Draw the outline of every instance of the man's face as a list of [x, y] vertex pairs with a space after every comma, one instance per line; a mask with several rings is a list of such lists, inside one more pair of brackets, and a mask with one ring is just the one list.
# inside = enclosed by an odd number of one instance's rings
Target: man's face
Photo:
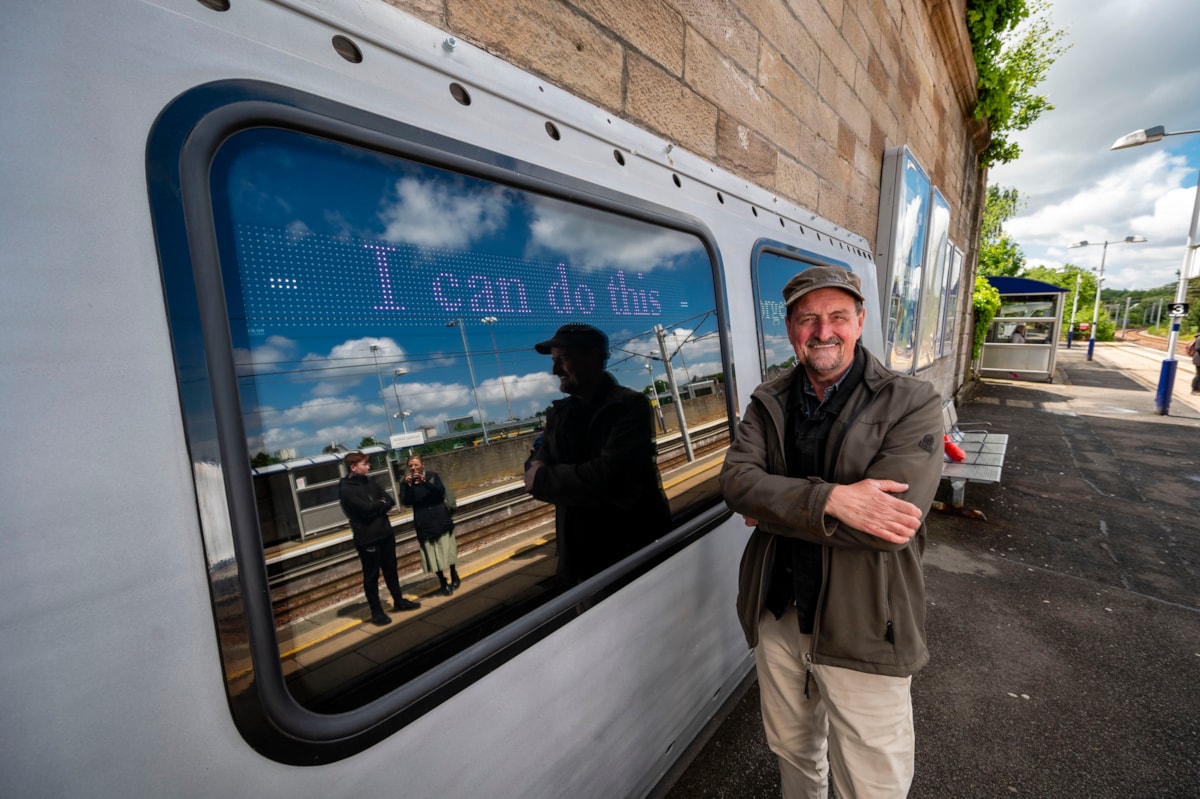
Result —
[[824, 288], [811, 292], [792, 304], [787, 324], [788, 337], [793, 347], [800, 365], [804, 367], [812, 382], [828, 385], [836, 381], [852, 365], [854, 346], [863, 331], [865, 311], [856, 311], [856, 300], [852, 295], [838, 288]]
[[599, 375], [603, 372], [602, 359], [598, 351], [590, 349], [567, 348], [553, 347], [550, 354], [552, 359], [552, 373], [560, 379], [560, 391], [572, 395], [587, 391], [596, 385]]
[[351, 474], [359, 476], [366, 476], [370, 470], [370, 461], [364, 459], [353, 464], [350, 468]]

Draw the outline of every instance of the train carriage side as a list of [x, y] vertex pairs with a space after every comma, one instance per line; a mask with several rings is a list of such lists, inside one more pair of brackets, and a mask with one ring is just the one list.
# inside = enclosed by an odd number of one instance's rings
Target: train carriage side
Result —
[[[778, 289], [796, 271], [816, 262], [851, 266], [878, 296], [866, 241], [383, 3], [205, 2], [72, 3], [50, 0], [8, 15], [4, 36], [4, 114], [2, 324], [5, 462], [0, 544], [3, 747], [0, 782], [11, 796], [486, 795], [500, 797], [645, 796], [747, 674], [752, 662], [733, 613], [736, 569], [747, 531], [714, 491], [721, 447], [755, 384], [788, 360]], [[451, 418], [534, 418], [554, 392], [532, 343], [564, 321], [596, 321], [614, 342], [610, 367], [623, 383], [652, 394], [661, 411], [660, 466], [676, 520], [652, 545], [579, 585], [555, 584], [541, 555], [553, 534], [530, 508], [527, 539], [513, 538], [467, 591], [382, 631], [335, 610], [330, 627], [305, 639], [299, 622], [284, 624], [253, 459], [260, 451], [310, 453], [326, 484], [311, 486], [289, 471], [271, 505], [302, 520], [308, 496], [327, 503], [341, 457], [317, 442], [412, 441], [407, 425], [425, 419], [424, 443]], [[300, 558], [348, 544], [297, 525], [277, 551]], [[466, 475], [486, 451], [519, 461], [522, 438], [445, 453]], [[682, 400], [683, 383], [721, 386], [719, 401]], [[385, 482], [396, 470], [381, 453], [374, 462]], [[413, 537], [398, 534], [400, 552], [416, 552]], [[880, 349], [881, 330], [871, 325], [867, 345]]]

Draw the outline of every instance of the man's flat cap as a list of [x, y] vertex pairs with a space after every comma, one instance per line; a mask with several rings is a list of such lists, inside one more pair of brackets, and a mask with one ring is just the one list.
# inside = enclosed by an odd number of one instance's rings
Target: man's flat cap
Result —
[[607, 335], [602, 331], [590, 325], [579, 323], [568, 323], [558, 328], [553, 337], [547, 340], [539, 342], [534, 346], [535, 350], [542, 354], [550, 354], [552, 348], [599, 349], [608, 354], [609, 342]]
[[861, 301], [866, 301], [861, 289], [861, 281], [859, 277], [844, 267], [820, 265], [807, 268], [790, 279], [783, 289], [782, 294], [787, 307], [800, 298], [813, 291], [826, 288], [837, 288], [848, 292]]

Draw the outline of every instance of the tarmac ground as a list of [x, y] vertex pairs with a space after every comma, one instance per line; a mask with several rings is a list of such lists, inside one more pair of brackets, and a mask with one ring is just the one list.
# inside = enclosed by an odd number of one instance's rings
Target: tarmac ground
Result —
[[[945, 511], [930, 513], [926, 568], [930, 663], [913, 678], [917, 770], [910, 794], [914, 799], [957, 799], [981, 797], [1199, 797], [1200, 788], [1200, 396], [1191, 396], [1192, 363], [1180, 361], [1169, 416], [1158, 415], [1153, 405], [1163, 354], [1119, 343], [1099, 343], [1090, 362], [1085, 347], [1059, 348], [1054, 382], [984, 379], [958, 411], [960, 422], [983, 422], [1010, 436], [1001, 483], [966, 487], [966, 508], [982, 511], [985, 520]], [[669, 799], [778, 797], [777, 763], [763, 736], [753, 675], [705, 744], [651, 795]], [[944, 482], [938, 499], [950, 499]]]

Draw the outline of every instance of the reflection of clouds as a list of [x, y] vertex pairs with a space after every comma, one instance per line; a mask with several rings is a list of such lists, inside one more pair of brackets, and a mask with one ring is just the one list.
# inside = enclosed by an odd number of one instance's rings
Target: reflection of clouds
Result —
[[[308, 353], [304, 356], [296, 375], [299, 380], [316, 380], [310, 389], [312, 396], [329, 397], [345, 390], [345, 381], [357, 381], [368, 375], [382, 380], [385, 385], [385, 392], [389, 392], [394, 369], [406, 359], [406, 351], [391, 337], [364, 337], [347, 341], [332, 347], [327, 354]], [[378, 348], [373, 354], [371, 348], [372, 344]]]
[[297, 425], [312, 425], [344, 420], [364, 412], [369, 413], [373, 410], [382, 415], [382, 407], [378, 405], [371, 406], [354, 397], [342, 397], [340, 398], [321, 398], [308, 400], [297, 406], [285, 408], [277, 408], [269, 406], [261, 406], [252, 412], [257, 415], [260, 425], [268, 430], [263, 435], [271, 435], [275, 428], [281, 428]]
[[292, 358], [296, 350], [296, 342], [283, 336], [272, 335], [262, 344], [251, 349], [234, 348], [234, 359], [239, 376], [279, 371], [285, 362]]
[[469, 192], [461, 179], [423, 182], [413, 177], [405, 177], [395, 183], [395, 202], [381, 209], [379, 217], [386, 227], [381, 238], [391, 243], [407, 243], [425, 247], [449, 247], [462, 249], [468, 247], [474, 239], [482, 238], [502, 230], [508, 225], [510, 200], [505, 189], [499, 186], [471, 185]]
[[531, 200], [532, 221], [528, 256], [545, 255], [569, 261], [572, 265], [585, 270], [617, 267], [647, 272], [658, 267], [670, 267], [676, 259], [696, 252], [700, 245], [691, 235], [634, 222], [615, 215], [598, 215], [591, 209], [534, 196]]

